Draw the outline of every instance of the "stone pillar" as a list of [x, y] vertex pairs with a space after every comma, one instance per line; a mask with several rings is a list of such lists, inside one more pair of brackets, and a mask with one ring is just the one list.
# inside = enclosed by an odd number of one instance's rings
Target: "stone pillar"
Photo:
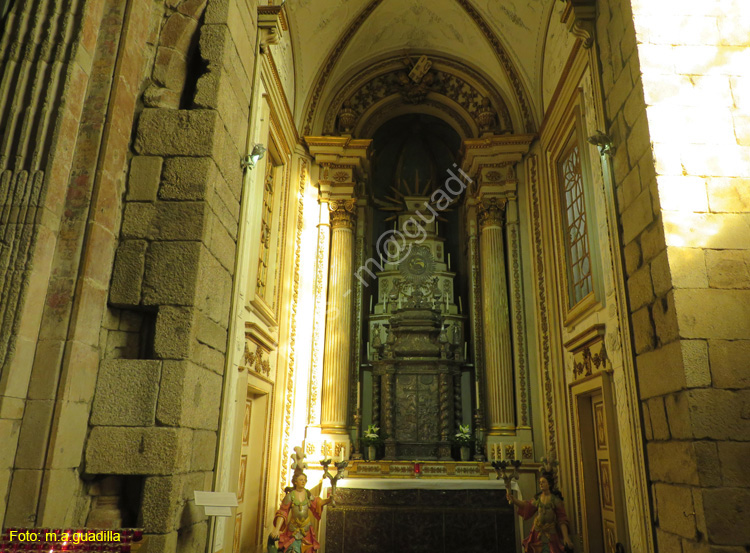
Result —
[[504, 248], [503, 227], [505, 200], [494, 198], [482, 198], [477, 207], [480, 226], [480, 250], [484, 353], [486, 400], [486, 425], [489, 435], [496, 435], [515, 430], [514, 386]]
[[321, 427], [324, 433], [347, 434], [347, 399], [349, 395], [349, 379], [351, 360], [352, 322], [353, 298], [352, 294], [354, 233], [356, 217], [356, 203], [354, 199], [330, 201], [330, 207], [332, 236], [329, 275], [328, 298], [328, 308], [326, 314], [326, 333], [325, 338], [322, 395]]

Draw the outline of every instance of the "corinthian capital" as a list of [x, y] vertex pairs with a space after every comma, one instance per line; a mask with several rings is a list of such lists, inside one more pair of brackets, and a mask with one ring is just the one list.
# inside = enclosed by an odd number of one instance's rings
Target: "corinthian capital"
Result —
[[484, 228], [488, 226], [503, 226], [505, 212], [506, 200], [494, 197], [492, 198], [484, 198], [477, 203], [477, 211], [479, 220], [480, 228]]
[[329, 203], [329, 207], [331, 214], [330, 219], [332, 228], [348, 228], [353, 230], [355, 228], [355, 224], [357, 212], [356, 200], [351, 199], [349, 200], [334, 200]]

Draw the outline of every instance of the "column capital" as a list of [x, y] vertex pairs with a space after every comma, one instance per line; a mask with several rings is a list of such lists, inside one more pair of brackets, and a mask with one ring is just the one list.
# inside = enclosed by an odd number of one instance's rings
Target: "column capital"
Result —
[[505, 214], [505, 209], [507, 200], [503, 198], [491, 197], [482, 197], [477, 204], [477, 213], [481, 230], [489, 226], [503, 226]]
[[346, 228], [354, 230], [356, 222], [357, 212], [357, 203], [355, 198], [344, 200], [331, 200], [329, 204], [329, 209], [331, 213], [330, 219], [332, 228]]

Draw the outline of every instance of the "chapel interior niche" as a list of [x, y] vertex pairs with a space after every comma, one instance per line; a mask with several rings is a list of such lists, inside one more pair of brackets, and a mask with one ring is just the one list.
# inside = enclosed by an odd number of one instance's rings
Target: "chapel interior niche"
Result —
[[[458, 424], [468, 424], [471, 418], [471, 366], [466, 360], [467, 320], [460, 297], [466, 278], [458, 268], [462, 224], [457, 207], [463, 200], [464, 193], [441, 195], [449, 169], [454, 171], [461, 139], [451, 126], [436, 117], [423, 114], [409, 114], [392, 119], [381, 126], [373, 135], [372, 179], [370, 188], [372, 211], [368, 240], [373, 258], [379, 260], [383, 269], [365, 292], [366, 305], [372, 305], [362, 339], [366, 346], [363, 378], [364, 390], [364, 423], [378, 425], [387, 436], [383, 454], [390, 459], [451, 459], [450, 439]], [[390, 251], [385, 244], [392, 235]]]

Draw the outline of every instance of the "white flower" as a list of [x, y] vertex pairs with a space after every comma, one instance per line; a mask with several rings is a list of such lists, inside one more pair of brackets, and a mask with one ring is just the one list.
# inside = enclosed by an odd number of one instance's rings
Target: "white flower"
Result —
[[364, 437], [369, 438], [377, 438], [379, 437], [378, 433], [379, 429], [380, 428], [373, 425], [368, 425], [368, 427], [364, 434]]

